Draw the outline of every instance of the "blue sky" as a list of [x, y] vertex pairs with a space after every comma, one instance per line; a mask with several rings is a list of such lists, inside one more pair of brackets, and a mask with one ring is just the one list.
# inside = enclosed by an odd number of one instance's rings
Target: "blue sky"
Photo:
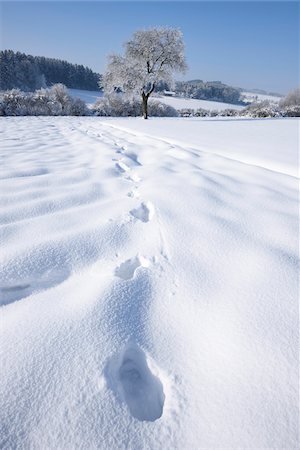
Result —
[[219, 80], [232, 85], [249, 88], [258, 88], [285, 93], [299, 84], [299, 2], [279, 1], [272, 2], [246, 1], [233, 2], [175, 1], [141, 1], [64, 1], [1, 1], [1, 48], [17, 50], [27, 53], [59, 58], [86, 65], [99, 72], [104, 71], [107, 53], [122, 51], [122, 43], [128, 39], [136, 29], [167, 25], [181, 28], [183, 32], [189, 69], [185, 77], [177, 76], [177, 79], [188, 79]]

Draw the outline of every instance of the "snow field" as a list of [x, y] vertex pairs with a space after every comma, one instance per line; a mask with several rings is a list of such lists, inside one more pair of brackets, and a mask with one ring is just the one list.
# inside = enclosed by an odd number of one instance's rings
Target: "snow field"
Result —
[[[183, 98], [163, 96], [158, 96], [157, 99], [162, 102], [173, 107], [178, 110], [182, 109], [189, 108], [196, 110], [199, 109], [222, 111], [226, 109], [242, 110], [245, 107], [242, 105], [238, 105], [220, 102], [207, 100], [195, 99]], [[155, 97], [152, 98], [155, 99]]]
[[[199, 109], [222, 111], [226, 109], [242, 110], [245, 106], [207, 100], [184, 98], [163, 96], [165, 95], [156, 94], [155, 96], [150, 97], [150, 100], [158, 100], [178, 110], [188, 108], [196, 110]], [[72, 97], [79, 98], [86, 102], [89, 107], [95, 103], [97, 99], [103, 96], [102, 91], [89, 91], [74, 89], [67, 89]], [[282, 99], [279, 97], [245, 92], [241, 92], [247, 102], [259, 101], [263, 101], [267, 100], [273, 103], [278, 103]]]
[[298, 182], [293, 170], [297, 155], [297, 120], [253, 121], [219, 122], [154, 119], [148, 120], [53, 117], [41, 118], [5, 118], [1, 132], [3, 163], [0, 176], [0, 234], [2, 245], [0, 281], [2, 325], [1, 439], [1, 448], [59, 449], [72, 448], [160, 449], [237, 448], [296, 448], [298, 444], [298, 354], [297, 350]]
[[[229, 108], [229, 109], [242, 110], [244, 106], [213, 101], [194, 99], [190, 99], [173, 97], [169, 97], [161, 95], [154, 95], [156, 96], [151, 96], [149, 101], [158, 100], [177, 109], [191, 108], [196, 110], [202, 108], [208, 110], [215, 110], [222, 111]], [[90, 107], [95, 103], [97, 99], [103, 96], [103, 93], [100, 91], [88, 91], [73, 89], [67, 89], [72, 97], [79, 98], [85, 102]]]
[[242, 94], [247, 102], [262, 101], [269, 101], [273, 103], [279, 103], [279, 102], [282, 98], [282, 97], [264, 94], [255, 93], [247, 92], [242, 92]]
[[97, 101], [97, 99], [103, 96], [103, 95], [102, 91], [91, 91], [76, 89], [72, 89], [68, 89], [70, 95], [75, 98], [79, 98], [82, 100], [89, 106], [93, 104]]

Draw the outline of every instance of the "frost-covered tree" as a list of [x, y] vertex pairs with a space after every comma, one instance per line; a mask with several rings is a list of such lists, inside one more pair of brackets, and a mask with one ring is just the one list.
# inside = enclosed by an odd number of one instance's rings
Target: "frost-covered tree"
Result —
[[101, 83], [107, 95], [120, 90], [126, 94], [139, 94], [142, 98], [142, 107], [144, 119], [148, 119], [148, 100], [158, 83], [163, 81], [171, 85], [173, 80], [172, 76], [174, 72], [184, 72], [187, 68], [184, 53], [183, 35], [179, 29], [167, 28], [151, 28], [153, 29], [136, 31], [131, 40], [125, 43], [125, 51], [124, 56], [114, 54], [109, 57], [109, 62]]
[[58, 84], [53, 85], [51, 89], [51, 93], [55, 100], [61, 104], [62, 110], [62, 115], [66, 114], [67, 115], [69, 111], [70, 103], [71, 99], [67, 89], [66, 86], [60, 83], [56, 83]]
[[296, 106], [300, 106], [300, 88], [296, 88], [288, 93], [287, 96], [280, 101], [280, 106], [283, 107]]

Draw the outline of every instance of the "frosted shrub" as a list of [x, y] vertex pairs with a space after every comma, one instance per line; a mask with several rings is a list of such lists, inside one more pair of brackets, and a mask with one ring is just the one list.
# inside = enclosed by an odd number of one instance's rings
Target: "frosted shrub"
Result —
[[113, 94], [107, 97], [103, 97], [98, 99], [93, 106], [92, 109], [95, 115], [102, 116], [122, 117], [133, 116], [139, 116], [141, 113], [141, 102], [136, 99], [130, 99], [126, 97], [121, 94]]
[[141, 114], [141, 103], [138, 99], [134, 98], [129, 98], [121, 94], [110, 95], [107, 99], [109, 106], [109, 111], [111, 116], [120, 117], [124, 117], [131, 116], [135, 117]]
[[84, 101], [78, 98], [74, 98], [76, 99], [71, 99], [71, 102], [69, 106], [69, 115], [74, 116], [83, 116], [88, 115], [89, 112], [87, 107]]
[[[99, 98], [95, 103], [92, 108], [93, 114], [100, 116], [125, 117], [136, 117], [141, 115], [142, 107], [142, 103], [141, 99], [135, 97], [133, 98], [129, 98], [122, 94], [113, 94], [106, 97]], [[164, 104], [158, 101], [152, 100], [154, 101], [149, 102], [149, 112], [151, 116], [162, 117], [174, 117], [178, 116], [177, 111], [172, 107]]]
[[235, 117], [239, 115], [238, 111], [230, 108], [226, 109], [222, 111], [220, 111], [218, 115], [222, 117]]
[[0, 117], [5, 115], [4, 110], [4, 106], [3, 97], [4, 96], [0, 95]]
[[11, 89], [13, 90], [4, 92], [1, 96], [1, 115], [8, 116], [22, 116], [27, 114], [27, 102], [26, 95], [18, 89]]
[[183, 108], [178, 111], [180, 116], [183, 117], [193, 117], [195, 113], [195, 110], [190, 108]]
[[282, 109], [283, 115], [286, 117], [300, 117], [300, 88], [298, 88], [288, 93], [286, 97], [280, 101], [279, 105]]
[[202, 108], [200, 108], [196, 110], [194, 116], [197, 117], [205, 117], [209, 116], [209, 111]]
[[283, 115], [286, 117], [300, 117], [300, 105], [291, 105], [283, 108]]
[[48, 115], [58, 116], [62, 114], [62, 107], [60, 103], [54, 99], [50, 97], [48, 104], [49, 110], [50, 108], [50, 114]]
[[55, 85], [50, 89], [41, 89], [37, 90], [33, 93], [25, 93], [17, 89], [5, 92], [0, 95], [0, 115], [5, 116], [19, 116], [23, 115], [36, 116], [47, 116], [70, 115], [77, 116], [88, 115], [89, 112], [85, 103], [80, 99], [70, 97], [64, 85]]
[[70, 112], [71, 105], [72, 103], [72, 99], [69, 94], [67, 90], [66, 86], [60, 83], [56, 84], [54, 84], [50, 90], [50, 94], [53, 100], [61, 104], [61, 115], [68, 115]]
[[35, 115], [37, 116], [42, 115], [46, 116], [49, 115], [60, 115], [62, 110], [61, 104], [54, 99], [49, 90], [45, 89], [41, 89], [36, 91], [32, 94], [28, 94], [27, 98], [28, 100], [27, 111], [27, 115]]
[[244, 116], [255, 118], [266, 118], [279, 117], [283, 116], [283, 112], [280, 109], [277, 104], [272, 104], [267, 100], [264, 101], [259, 103], [253, 103], [248, 106], [241, 111], [239, 115]]
[[40, 89], [31, 94], [29, 94], [27, 112], [28, 115], [50, 115], [49, 100], [50, 102], [49, 92], [45, 89]]
[[281, 108], [293, 106], [298, 106], [300, 109], [300, 88], [297, 88], [287, 94], [287, 96], [281, 100], [279, 104]]
[[156, 100], [153, 100], [149, 102], [149, 106], [148, 107], [150, 116], [157, 117], [178, 117], [178, 113], [176, 109], [169, 105], [163, 103]]
[[101, 98], [100, 98], [93, 104], [92, 108], [91, 108], [94, 115], [99, 116], [109, 116], [109, 113], [107, 99], [103, 97]]

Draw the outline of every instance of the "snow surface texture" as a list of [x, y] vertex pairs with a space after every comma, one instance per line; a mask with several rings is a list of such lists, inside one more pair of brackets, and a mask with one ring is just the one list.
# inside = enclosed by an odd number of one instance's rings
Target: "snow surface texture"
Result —
[[253, 165], [299, 177], [299, 119], [267, 119], [231, 118], [191, 118], [181, 120], [179, 128], [177, 118], [166, 118], [158, 120], [152, 119], [151, 127], [147, 126], [147, 122], [140, 120], [138, 127], [133, 121], [126, 118], [109, 120], [108, 124], [139, 135], [146, 134], [155, 138], [159, 138], [168, 143], [185, 147], [190, 146], [204, 152], [215, 153], [248, 164]]
[[299, 121], [295, 119], [238, 121], [173, 119], [129, 119], [12, 117], [1, 119], [0, 231], [1, 235], [1, 364], [0, 447], [4, 449], [195, 449], [298, 448], [298, 278], [298, 180], [294, 172], [297, 158]]

